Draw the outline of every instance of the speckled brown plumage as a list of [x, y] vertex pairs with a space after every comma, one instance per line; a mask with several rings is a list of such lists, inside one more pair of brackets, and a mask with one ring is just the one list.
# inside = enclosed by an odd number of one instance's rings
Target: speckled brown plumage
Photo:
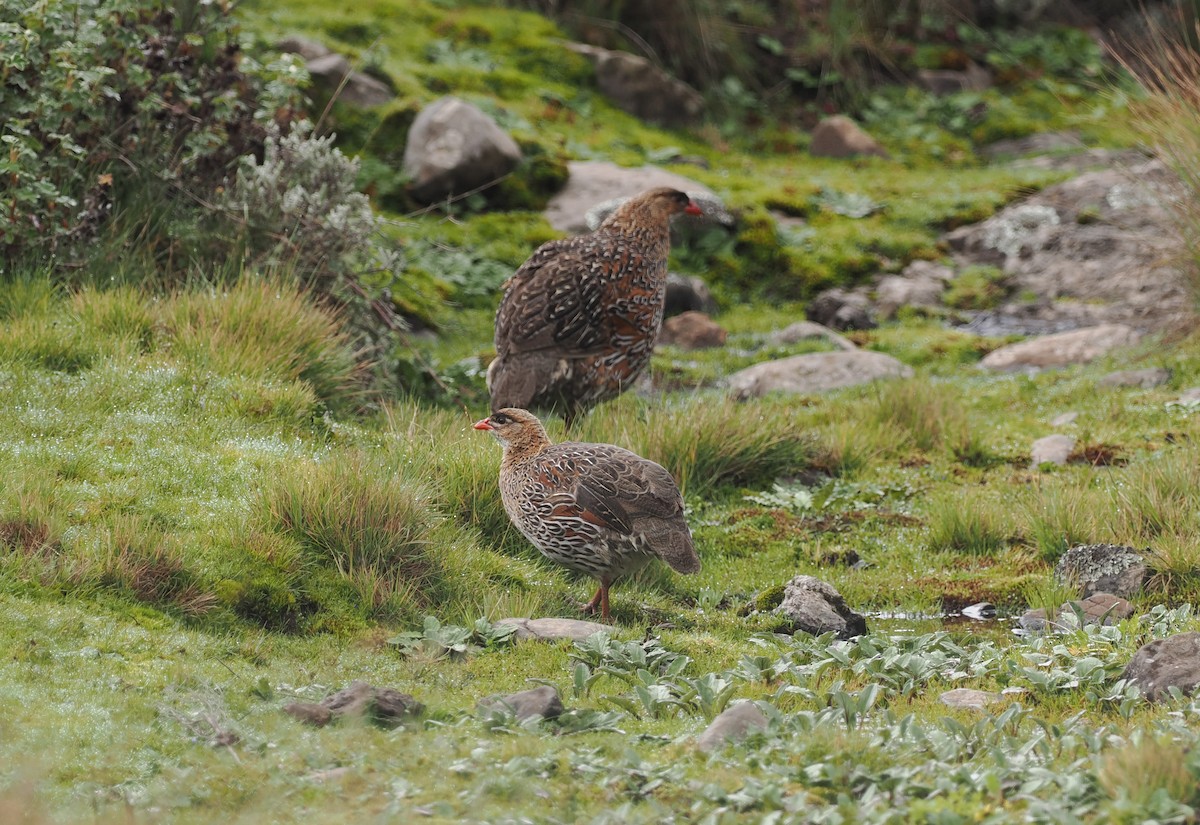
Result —
[[496, 357], [486, 374], [493, 410], [509, 407], [560, 410], [569, 424], [577, 414], [628, 389], [647, 365], [661, 326], [669, 249], [669, 221], [677, 213], [700, 214], [700, 210], [684, 192], [658, 187], [621, 204], [594, 232], [548, 243], [538, 248], [510, 279], [497, 312], [495, 328]]
[[701, 568], [684, 515], [682, 496], [669, 472], [661, 466], [615, 445], [571, 442], [552, 444], [539, 420], [526, 410], [505, 408], [475, 424], [476, 429], [491, 431], [505, 450], [500, 468], [500, 491], [507, 514], [520, 531], [548, 558], [570, 569], [591, 576], [599, 582], [599, 589], [583, 611], [594, 612], [598, 606], [604, 618], [609, 618], [608, 589], [616, 579], [634, 572], [656, 557], [681, 573], [695, 573]]

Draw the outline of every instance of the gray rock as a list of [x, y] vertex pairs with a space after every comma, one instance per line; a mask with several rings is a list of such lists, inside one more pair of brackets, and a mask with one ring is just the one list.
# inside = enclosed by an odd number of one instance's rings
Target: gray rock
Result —
[[1176, 687], [1185, 695], [1192, 695], [1200, 684], [1200, 632], [1188, 632], [1148, 643], [1137, 651], [1123, 673], [1121, 677], [1136, 684], [1151, 702], [1168, 698], [1168, 687]]
[[1002, 697], [998, 694], [980, 690], [964, 688], [959, 688], [943, 692], [939, 697], [940, 702], [952, 708], [980, 710], [985, 709], [987, 705], [994, 703]]
[[306, 66], [314, 82], [331, 95], [336, 94], [338, 100], [358, 106], [376, 106], [384, 104], [393, 99], [394, 95], [391, 89], [382, 81], [363, 73], [354, 71], [350, 63], [343, 55], [330, 53], [308, 60]]
[[867, 383], [875, 380], [912, 377], [913, 370], [895, 358], [879, 352], [856, 350], [803, 354], [757, 364], [734, 373], [727, 378], [727, 383], [734, 395], [741, 399], [763, 396], [775, 392], [799, 394], [819, 392]]
[[480, 700], [478, 704], [479, 708], [485, 710], [507, 709], [514, 713], [519, 722], [536, 716], [545, 719], [553, 719], [562, 714], [564, 708], [557, 690], [550, 686], [544, 685], [536, 688], [507, 695], [497, 695]]
[[972, 62], [966, 70], [937, 70], [923, 69], [918, 71], [917, 81], [920, 86], [935, 95], [941, 96], [965, 92], [975, 92], [984, 91], [992, 86], [992, 75], [988, 70]]
[[1060, 434], [1056, 434], [1037, 439], [1033, 444], [1031, 450], [1031, 468], [1036, 469], [1045, 464], [1051, 464], [1062, 466], [1066, 464], [1076, 444], [1076, 438]]
[[1134, 611], [1132, 604], [1125, 599], [1106, 593], [1095, 593], [1082, 600], [1067, 602], [1057, 608], [1051, 615], [1043, 608], [1028, 611], [1018, 620], [1018, 624], [1028, 632], [1039, 633], [1047, 630], [1064, 631], [1072, 629], [1074, 623], [1061, 621], [1060, 617], [1068, 613], [1073, 616], [1077, 609], [1083, 612], [1083, 624], [1098, 624], [1111, 625], [1132, 615]]
[[1062, 427], [1072, 425], [1077, 419], [1080, 413], [1073, 411], [1069, 411], [1061, 414], [1050, 420], [1050, 425], [1054, 427]]
[[693, 123], [704, 113], [704, 97], [688, 84], [671, 76], [644, 58], [627, 52], [615, 51], [580, 43], [567, 43], [567, 48], [587, 58], [593, 64], [599, 89], [621, 109], [645, 121], [666, 126], [681, 126]]
[[1196, 387], [1184, 391], [1175, 403], [1182, 405], [1190, 405], [1200, 403], [1200, 387]]
[[810, 339], [824, 339], [839, 349], [848, 351], [857, 350], [856, 345], [830, 328], [812, 321], [797, 321], [778, 331], [771, 333], [768, 339], [771, 343], [778, 345], [789, 345]]
[[881, 278], [875, 288], [875, 307], [880, 316], [885, 319], [892, 319], [903, 306], [931, 308], [941, 306], [941, 297], [945, 287], [945, 282], [934, 277], [924, 276], [891, 275]]
[[580, 620], [550, 617], [533, 619], [525, 618], [506, 618], [498, 620], [496, 624], [517, 627], [513, 637], [517, 640], [533, 639], [540, 640], [555, 640], [564, 639], [581, 641], [598, 632], [611, 633], [613, 629], [610, 625]]
[[444, 97], [423, 108], [414, 121], [408, 133], [403, 160], [404, 173], [411, 179], [410, 192], [420, 201], [430, 203], [479, 188], [499, 179], [516, 168], [523, 156], [515, 141], [488, 116], [474, 105], [453, 97]]
[[696, 748], [703, 752], [709, 752], [729, 742], [740, 741], [753, 732], [763, 730], [768, 726], [768, 718], [754, 702], [742, 701], [730, 706], [714, 719], [696, 740]]
[[350, 686], [324, 699], [320, 704], [330, 711], [332, 717], [363, 717], [383, 727], [394, 727], [406, 719], [418, 716], [424, 712], [424, 706], [412, 696], [387, 688], [377, 688], [361, 681], [353, 681]]
[[1065, 171], [1079, 173], [1095, 170], [1126, 168], [1146, 163], [1149, 158], [1144, 151], [1137, 149], [1123, 149], [1119, 150], [1094, 148], [1062, 154], [1041, 155], [1021, 158], [1008, 163], [1009, 167], [1015, 169], [1031, 169]]
[[276, 48], [282, 53], [288, 53], [297, 54], [306, 61], [312, 60], [330, 55], [332, 51], [322, 43], [302, 35], [295, 34], [284, 37], [276, 43]]
[[717, 306], [707, 285], [701, 278], [694, 276], [685, 276], [668, 272], [664, 305], [664, 316], [669, 317], [688, 311], [697, 311], [711, 314], [716, 310]]
[[1055, 567], [1055, 578], [1060, 584], [1079, 588], [1081, 597], [1085, 598], [1095, 593], [1108, 593], [1127, 598], [1134, 596], [1141, 590], [1147, 573], [1145, 558], [1133, 547], [1108, 544], [1092, 544], [1072, 546], [1059, 560]]
[[774, 610], [791, 622], [793, 633], [803, 631], [815, 636], [830, 632], [836, 633], [839, 639], [844, 640], [867, 633], [866, 619], [850, 609], [838, 591], [830, 585], [812, 576], [797, 575], [785, 587], [783, 602]]
[[663, 324], [657, 343], [676, 346], [684, 350], [692, 350], [724, 346], [727, 335], [726, 331], [703, 312], [689, 311], [667, 319]]
[[667, 186], [687, 192], [692, 197], [718, 198], [713, 191], [696, 181], [654, 166], [645, 166], [638, 168], [626, 168], [607, 161], [570, 161], [568, 165], [569, 175], [567, 183], [548, 203], [542, 215], [555, 229], [572, 233], [588, 232], [587, 213], [600, 203], [632, 197], [648, 189]]
[[1110, 373], [1102, 377], [1098, 382], [1099, 386], [1110, 387], [1132, 387], [1148, 389], [1160, 386], [1171, 379], [1171, 370], [1164, 368], [1144, 368], [1146, 369], [1126, 370]]
[[1044, 333], [1121, 323], [1140, 330], [1165, 329], [1187, 322], [1193, 310], [1181, 242], [1171, 204], [1181, 197], [1178, 178], [1160, 161], [1141, 161], [1126, 167], [1113, 166], [1082, 174], [1004, 209], [984, 222], [956, 229], [943, 236], [958, 268], [981, 263], [1001, 267], [1011, 294], [996, 307], [978, 314], [966, 328], [979, 334]]
[[806, 317], [811, 321], [838, 330], [870, 329], [878, 326], [872, 315], [871, 302], [865, 294], [838, 288], [831, 288], [816, 295], [805, 308]]
[[980, 366], [985, 369], [1001, 372], [1032, 371], [1087, 363], [1118, 348], [1132, 346], [1142, 337], [1135, 329], [1123, 324], [1107, 324], [1089, 328], [1037, 337], [994, 350], [981, 360]]
[[816, 157], [845, 158], [866, 155], [888, 158], [888, 154], [878, 142], [849, 118], [843, 115], [836, 115], [824, 119], [812, 130], [809, 152]]
[[331, 721], [333, 715], [330, 709], [320, 704], [319, 703], [291, 703], [283, 707], [283, 711], [304, 723], [316, 727], [323, 727]]
[[[672, 242], [679, 242], [684, 236], [715, 227], [728, 229], [736, 225], [736, 219], [719, 197], [704, 191], [681, 190], [688, 193], [701, 212], [701, 216], [679, 215], [674, 217], [671, 224]], [[602, 201], [589, 208], [585, 214], [585, 222], [588, 230], [595, 230], [622, 204], [630, 198], [623, 196]], [[684, 230], [690, 227], [691, 233]]]

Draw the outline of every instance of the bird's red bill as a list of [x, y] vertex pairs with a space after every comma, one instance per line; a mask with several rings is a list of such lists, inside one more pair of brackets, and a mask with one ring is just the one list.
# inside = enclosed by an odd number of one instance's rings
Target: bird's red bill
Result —
[[703, 214], [703, 213], [699, 206], [693, 201], [689, 201], [688, 205], [686, 206], [684, 210], [686, 214], [698, 216]]
[[477, 430], [493, 430], [494, 426], [490, 423], [489, 419], [485, 418], [477, 422], [472, 427]]

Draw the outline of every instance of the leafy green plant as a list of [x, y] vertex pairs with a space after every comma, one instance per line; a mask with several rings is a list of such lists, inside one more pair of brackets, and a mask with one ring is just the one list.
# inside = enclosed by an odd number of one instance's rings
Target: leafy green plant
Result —
[[485, 649], [496, 649], [511, 644], [516, 628], [511, 625], [495, 625], [484, 618], [478, 619], [471, 628], [444, 624], [434, 617], [425, 616], [422, 631], [405, 631], [387, 640], [389, 645], [396, 646], [404, 657], [418, 655], [428, 659], [448, 658], [461, 659]]

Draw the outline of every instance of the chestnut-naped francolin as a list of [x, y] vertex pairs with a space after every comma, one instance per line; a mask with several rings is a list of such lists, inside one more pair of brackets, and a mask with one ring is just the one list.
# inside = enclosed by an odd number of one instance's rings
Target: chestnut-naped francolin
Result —
[[539, 419], [524, 409], [504, 408], [475, 424], [475, 429], [489, 431], [504, 448], [498, 481], [505, 510], [516, 527], [548, 558], [572, 570], [596, 578], [600, 587], [582, 610], [593, 614], [598, 607], [604, 619], [609, 619], [609, 589], [616, 579], [633, 573], [657, 557], [682, 574], [699, 572], [700, 564], [684, 514], [682, 495], [670, 473], [658, 464], [621, 447], [608, 444], [568, 442], [552, 443]]
[[549, 242], [539, 247], [508, 281], [495, 319], [495, 358], [486, 372], [492, 410], [509, 407], [558, 410], [569, 426], [577, 415], [631, 387], [647, 365], [661, 327], [670, 243], [670, 219], [678, 213], [701, 214], [699, 206], [683, 191], [664, 187], [649, 190], [623, 203], [592, 233]]

